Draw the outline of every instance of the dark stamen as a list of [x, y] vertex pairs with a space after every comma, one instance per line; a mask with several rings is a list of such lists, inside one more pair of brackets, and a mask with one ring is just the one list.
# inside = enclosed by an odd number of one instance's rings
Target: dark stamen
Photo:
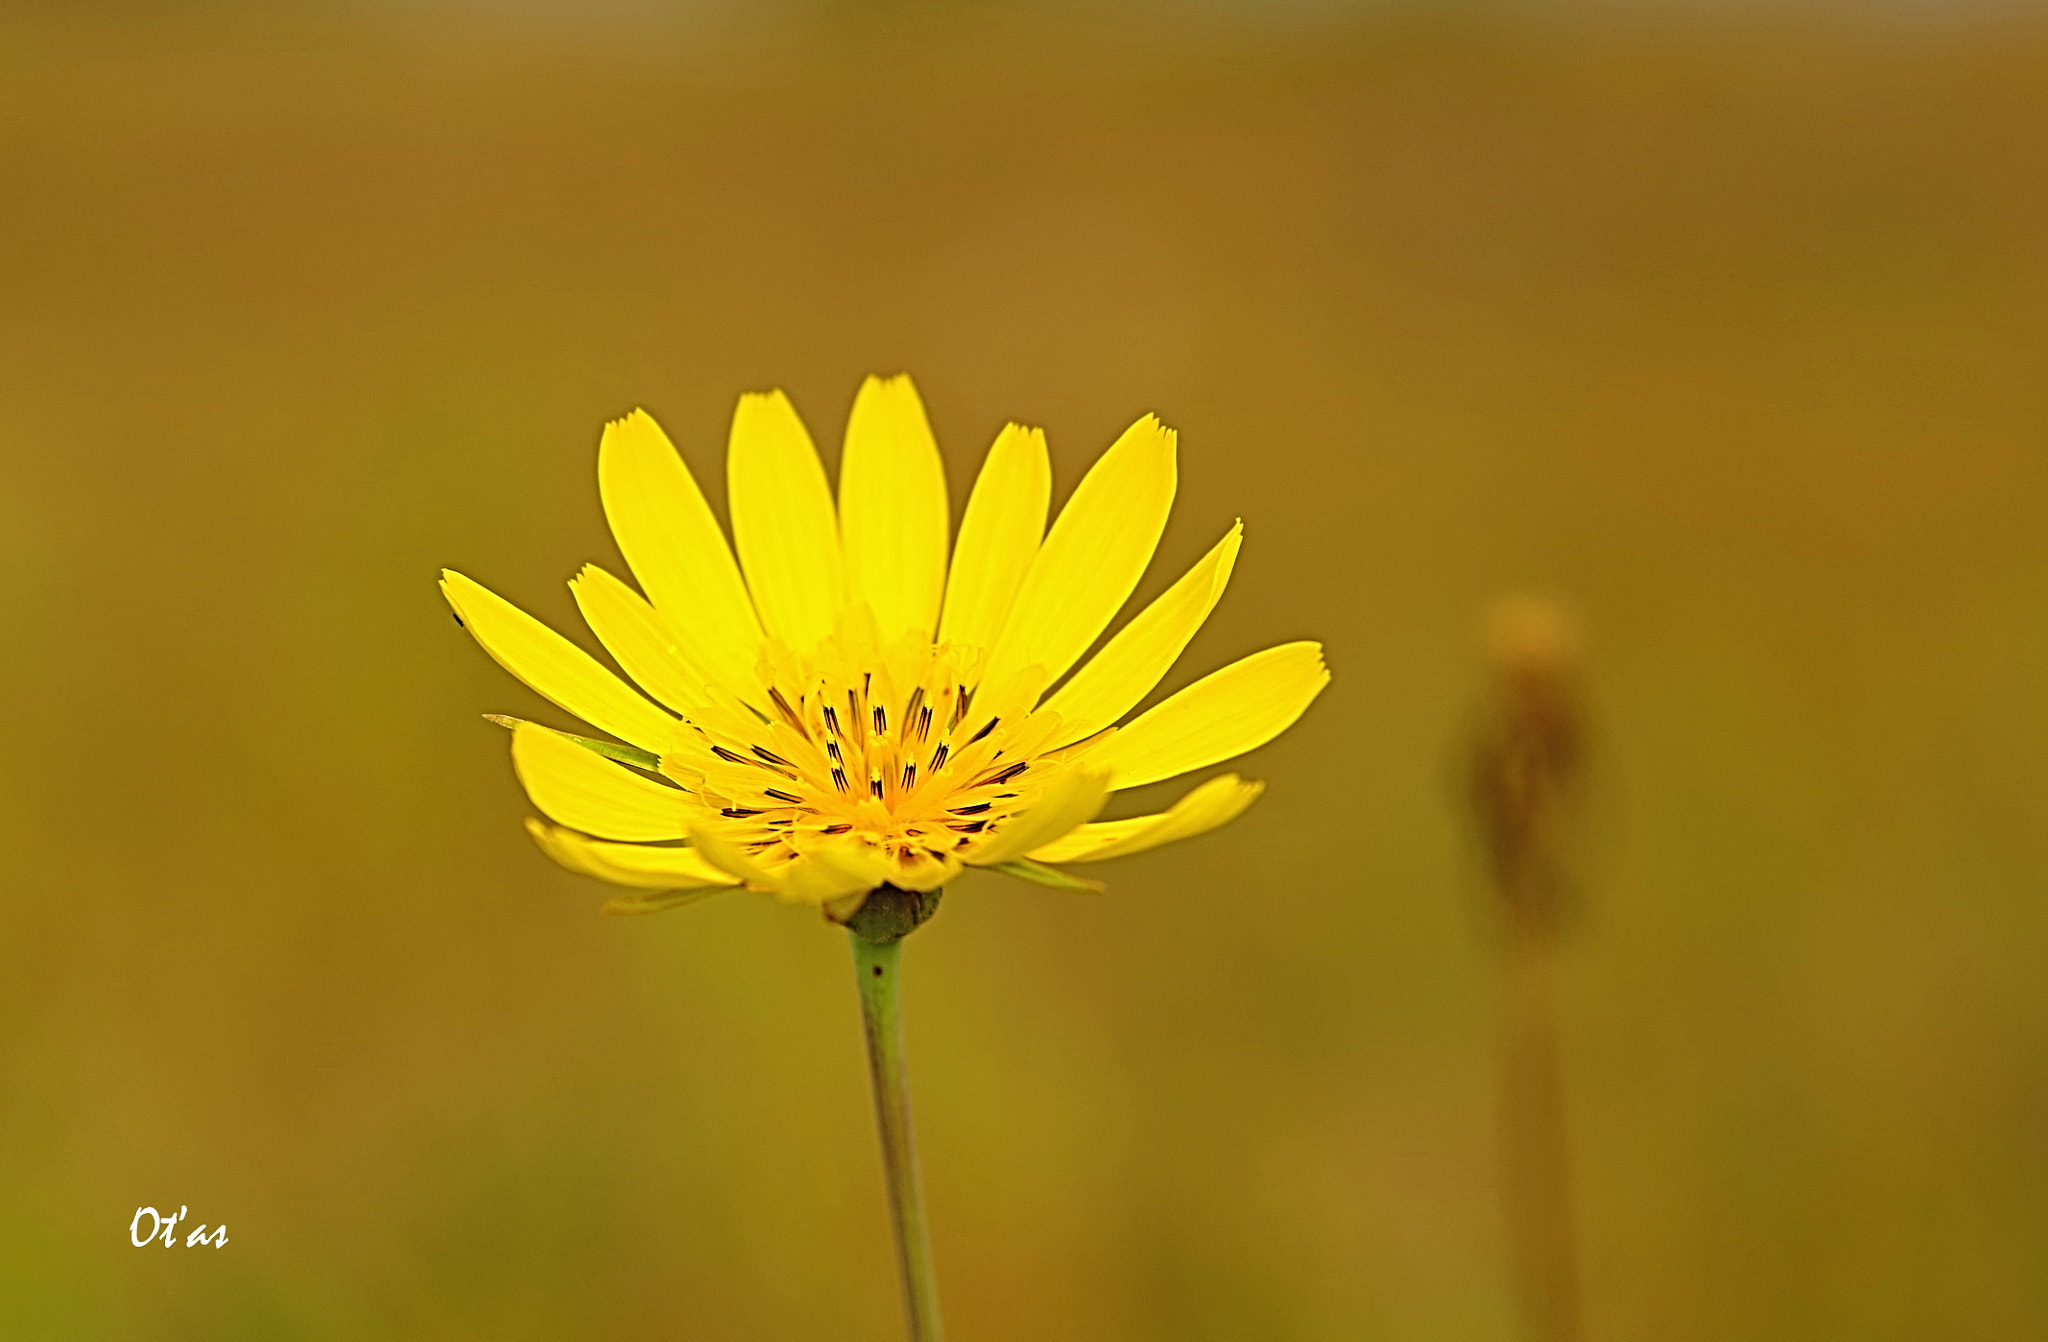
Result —
[[805, 729], [801, 720], [778, 689], [771, 687], [768, 692], [772, 702], [786, 723], [801, 735], [808, 737], [808, 733]]
[[747, 818], [762, 814], [759, 810], [735, 807], [722, 808], [721, 814], [728, 818]]
[[902, 781], [902, 789], [907, 792], [914, 787], [917, 770], [916, 764], [914, 762], [904, 767]]
[[1000, 722], [1000, 718], [993, 718], [969, 740], [968, 745], [979, 741], [990, 734]]
[[942, 741], [933, 753], [930, 768], [935, 772], [943, 768], [949, 754], [949, 745]]
[[953, 809], [948, 813], [956, 815], [972, 815], [987, 811], [991, 808], [991, 803], [984, 802]]
[[763, 795], [792, 804], [801, 804], [801, 798], [775, 789], [765, 789]]
[[825, 705], [822, 709], [823, 715], [828, 728], [835, 736], [840, 735], [841, 731], [835, 709], [829, 705]]
[[875, 731], [878, 735], [887, 734], [887, 720], [884, 707], [880, 705], [875, 705], [872, 711]]
[[831, 771], [832, 780], [836, 789], [843, 793], [849, 790], [849, 783], [846, 775], [840, 767], [835, 766]]
[[758, 745], [753, 745], [751, 748], [754, 754], [763, 760], [775, 765], [786, 767], [792, 767], [788, 761]]

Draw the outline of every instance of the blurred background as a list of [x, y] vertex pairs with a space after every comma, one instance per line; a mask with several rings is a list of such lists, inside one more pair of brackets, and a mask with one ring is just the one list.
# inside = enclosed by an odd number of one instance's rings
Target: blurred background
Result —
[[[1586, 628], [1587, 833], [1557, 1006], [1588, 1337], [1616, 1342], [1997, 1340], [2048, 1334], [2048, 527], [2048, 13], [1983, 5], [702, 4], [410, 3], [11, 6], [0, 24], [0, 681], [10, 736], [0, 771], [0, 1333], [19, 1339], [893, 1339], [898, 1307], [844, 936], [801, 911], [738, 895], [649, 920], [598, 917], [605, 891], [535, 852], [493, 710], [570, 724], [494, 666], [451, 621], [432, 579], [453, 564], [568, 630], [574, 569], [615, 559], [595, 498], [598, 427], [637, 403], [661, 417], [714, 493], [735, 394], [784, 386], [831, 455], [860, 377], [909, 369], [927, 397], [957, 496], [1006, 418], [1049, 429], [1059, 492], [1147, 409], [1182, 430], [1182, 495], [1146, 597], [1245, 517], [1236, 585], [1166, 687], [1277, 641], [1324, 638], [1337, 681], [1296, 730], [1237, 765], [1271, 791], [1229, 831], [1109, 866], [1101, 900], [970, 875], [907, 952], [911, 1058], [949, 1322], [958, 1340], [1520, 1339], [1494, 1129], [1498, 935], [1463, 774], [1488, 696], [1479, 613], [1504, 592], [1550, 593]], [[130, 1247], [139, 1205], [229, 1228], [224, 1250]]]

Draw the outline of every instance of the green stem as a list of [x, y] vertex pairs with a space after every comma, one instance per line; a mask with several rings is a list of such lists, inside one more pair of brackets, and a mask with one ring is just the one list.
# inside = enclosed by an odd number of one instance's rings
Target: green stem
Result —
[[1558, 1034], [1556, 994], [1557, 948], [1553, 938], [1520, 923], [1510, 930], [1506, 954], [1501, 1051], [1502, 1152], [1512, 1257], [1535, 1338], [1540, 1342], [1578, 1342], [1583, 1337]]
[[877, 944], [850, 930], [863, 1015], [875, 1104], [911, 1342], [941, 1342], [941, 1331], [936, 1282], [914, 1142], [901, 1029], [899, 977], [900, 939]]

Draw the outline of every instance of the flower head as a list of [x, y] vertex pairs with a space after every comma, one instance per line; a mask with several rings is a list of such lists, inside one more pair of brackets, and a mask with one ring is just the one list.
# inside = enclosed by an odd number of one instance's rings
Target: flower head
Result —
[[1157, 684], [1220, 597], [1239, 549], [1241, 524], [1074, 671], [1136, 587], [1164, 527], [1175, 489], [1175, 435], [1149, 415], [1128, 429], [1091, 468], [1048, 531], [1049, 466], [1042, 432], [1010, 424], [990, 448], [949, 555], [947, 492], [937, 446], [909, 379], [867, 379], [849, 415], [836, 504], [808, 432], [781, 392], [743, 395], [732, 422], [728, 463], [731, 547], [681, 458], [652, 418], [639, 410], [607, 426], [598, 453], [601, 494], [613, 534], [642, 592], [593, 564], [570, 583], [585, 620], [638, 690], [567, 640], [462, 574], [445, 572], [442, 588], [462, 623], [515, 676], [624, 746], [512, 720], [514, 765], [536, 807], [554, 822], [528, 821], [540, 846], [565, 867], [640, 891], [607, 904], [615, 912], [651, 911], [737, 885], [849, 916], [876, 887], [932, 892], [970, 865], [1053, 884], [1094, 886], [1044, 865], [1108, 859], [1200, 833], [1235, 819], [1262, 789], [1231, 774], [1202, 783], [1161, 814], [1095, 823], [1109, 794], [1212, 765], [1263, 744], [1295, 721], [1328, 680], [1317, 643], [1285, 643], [1222, 668], [1119, 727], [1115, 725]]

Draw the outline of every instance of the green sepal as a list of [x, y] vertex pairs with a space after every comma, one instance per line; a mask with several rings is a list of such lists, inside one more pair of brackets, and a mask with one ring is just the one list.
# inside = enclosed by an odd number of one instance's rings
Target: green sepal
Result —
[[1075, 893], [1101, 894], [1107, 888], [1103, 882], [1075, 876], [1025, 858], [1019, 858], [989, 866], [983, 869], [1053, 888]]
[[[548, 728], [568, 740], [611, 759], [649, 771], [659, 771], [660, 756], [637, 748], [616, 743], [589, 738]], [[505, 715], [485, 714], [487, 719], [511, 730], [525, 720]]]
[[602, 907], [603, 914], [620, 916], [654, 914], [697, 902], [715, 895], [728, 892], [734, 887], [720, 886], [711, 888], [633, 893], [612, 897]]
[[867, 893], [856, 912], [841, 920], [855, 936], [869, 943], [880, 945], [892, 943], [913, 931], [937, 912], [944, 889], [921, 892], [905, 891], [887, 883]]

